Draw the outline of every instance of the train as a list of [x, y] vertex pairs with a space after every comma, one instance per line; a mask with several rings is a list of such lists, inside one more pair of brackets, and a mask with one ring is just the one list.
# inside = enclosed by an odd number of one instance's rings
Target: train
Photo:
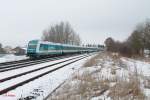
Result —
[[29, 41], [27, 49], [27, 56], [31, 58], [37, 58], [51, 56], [61, 55], [70, 54], [86, 53], [94, 52], [99, 51], [99, 48], [97, 47], [86, 47], [74, 45], [67, 44], [55, 43], [46, 41], [36, 40], [33, 40]]

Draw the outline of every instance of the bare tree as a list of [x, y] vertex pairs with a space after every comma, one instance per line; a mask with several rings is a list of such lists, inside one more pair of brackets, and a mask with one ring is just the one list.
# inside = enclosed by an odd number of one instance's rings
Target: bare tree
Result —
[[137, 31], [134, 31], [129, 38], [128, 41], [129, 44], [127, 45], [131, 45], [132, 49], [135, 54], [141, 54], [139, 53], [143, 52], [144, 48], [144, 44], [142, 36], [142, 34]]
[[75, 32], [71, 26], [68, 22], [64, 23], [65, 22], [60, 22], [62, 23], [56, 24], [54, 25], [49, 28], [50, 29], [44, 30], [42, 38], [42, 40], [47, 41], [58, 43], [70, 44], [79, 45], [80, 45], [81, 41], [79, 35], [75, 33]]
[[144, 50], [145, 49], [146, 49], [150, 50], [150, 21], [148, 18], [145, 22], [138, 24], [136, 28], [131, 35], [128, 40], [130, 41], [131, 45], [134, 50], [135, 53], [139, 54], [143, 54]]
[[150, 49], [150, 20], [147, 20], [145, 26], [144, 30], [145, 36], [145, 49], [146, 47], [149, 51]]
[[111, 51], [114, 52], [115, 50], [114, 51], [115, 47], [115, 43], [114, 39], [113, 39], [110, 37], [105, 40], [106, 49], [107, 51]]
[[150, 50], [150, 19], [149, 19], [147, 20], [146, 21], [146, 22], [138, 24], [136, 28], [131, 34], [126, 41], [122, 42], [123, 43], [116, 41], [115, 41], [111, 38], [107, 38], [105, 42], [107, 50], [108, 51], [114, 52], [118, 52], [124, 55], [132, 56], [133, 55], [143, 55], [144, 53], [144, 49], [146, 49]]

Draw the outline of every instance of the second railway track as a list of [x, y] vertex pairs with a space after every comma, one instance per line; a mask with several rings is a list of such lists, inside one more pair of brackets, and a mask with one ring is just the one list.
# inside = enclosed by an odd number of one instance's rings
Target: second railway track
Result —
[[58, 57], [48, 58], [36, 60], [29, 60], [21, 62], [13, 63], [12, 61], [12, 64], [0, 65], [0, 72], [3, 72], [16, 69], [30, 66], [43, 63], [47, 62], [61, 59], [69, 57], [72, 57], [70, 56], [62, 56]]

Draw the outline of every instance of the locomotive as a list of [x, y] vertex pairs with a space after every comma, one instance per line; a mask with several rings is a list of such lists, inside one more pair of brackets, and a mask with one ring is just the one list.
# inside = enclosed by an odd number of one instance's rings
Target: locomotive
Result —
[[64, 44], [56, 43], [45, 41], [36, 40], [32, 40], [30, 41], [29, 41], [27, 49], [27, 56], [29, 56], [31, 58], [36, 58], [50, 56], [64, 55], [67, 54], [84, 53], [87, 53], [99, 51], [99, 48], [97, 47], [86, 47], [74, 45]]

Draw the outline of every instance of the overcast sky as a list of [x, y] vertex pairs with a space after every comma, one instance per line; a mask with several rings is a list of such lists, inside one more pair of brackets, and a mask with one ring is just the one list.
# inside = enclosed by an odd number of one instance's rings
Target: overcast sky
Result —
[[150, 18], [150, 0], [0, 0], [0, 43], [4, 44], [5, 46], [8, 45], [14, 46], [19, 45], [25, 45], [29, 40], [36, 39], [40, 39], [42, 35], [42, 31], [47, 28], [51, 25], [57, 23], [61, 21], [67, 21], [71, 24], [74, 29], [81, 37], [83, 43], [99, 43], [103, 44], [104, 40], [108, 37], [112, 37], [118, 40], [125, 40], [134, 29], [137, 24], [144, 21], [148, 18]]

